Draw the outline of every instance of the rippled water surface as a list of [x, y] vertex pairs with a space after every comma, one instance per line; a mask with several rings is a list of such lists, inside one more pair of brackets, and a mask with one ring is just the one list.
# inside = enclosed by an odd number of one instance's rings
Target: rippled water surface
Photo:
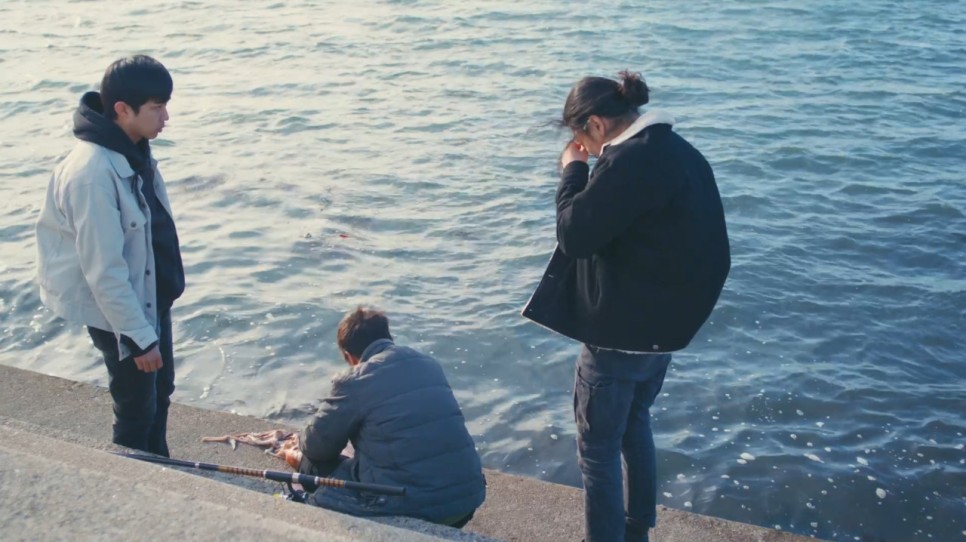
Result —
[[106, 385], [106, 374], [81, 327], [63, 324], [42, 308], [33, 281], [33, 228], [51, 169], [72, 145], [71, 110], [115, 57], [141, 51], [157, 56], [175, 75], [171, 123], [153, 146], [169, 185], [184, 252], [189, 289], [174, 309], [179, 402], [302, 424], [341, 365], [333, 335], [341, 313], [361, 302], [387, 309], [398, 341], [432, 352], [444, 363], [487, 467], [579, 486], [571, 408], [575, 344], [529, 323], [517, 314], [537, 283], [553, 247], [554, 163], [565, 136], [548, 127], [573, 81], [586, 74], [607, 75], [628, 67], [644, 72], [652, 89], [652, 105], [674, 113], [679, 131], [705, 153], [717, 173], [732, 236], [734, 267], [719, 306], [691, 347], [678, 354], [654, 411], [662, 504], [835, 540], [966, 540], [966, 365], [966, 124], [966, 5], [960, 0], [885, 1], [625, 2], [572, 5], [549, 1], [175, 2], [130, 3], [3, 0], [0, 14], [0, 362]]

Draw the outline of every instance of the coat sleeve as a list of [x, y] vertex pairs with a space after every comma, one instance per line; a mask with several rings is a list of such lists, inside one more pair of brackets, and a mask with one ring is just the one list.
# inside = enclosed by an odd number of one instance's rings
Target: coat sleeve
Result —
[[645, 171], [641, 161], [618, 155], [614, 160], [602, 158], [595, 167], [593, 177], [588, 180], [589, 166], [582, 162], [572, 162], [563, 170], [556, 197], [557, 209], [557, 240], [562, 252], [572, 258], [589, 258], [624, 232], [641, 216], [665, 206], [669, 198], [667, 187], [656, 181], [660, 173], [652, 171]]
[[82, 177], [69, 184], [63, 208], [66, 219], [76, 234], [75, 243], [81, 269], [97, 303], [114, 332], [127, 336], [142, 349], [158, 341], [157, 333], [146, 317], [141, 303], [130, 282], [128, 264], [123, 255], [124, 237], [117, 197], [112, 188], [89, 178]]
[[306, 460], [314, 463], [325, 463], [336, 459], [347, 445], [351, 436], [356, 432], [361, 421], [361, 408], [355, 403], [359, 400], [351, 392], [353, 381], [351, 377], [336, 379], [333, 383], [331, 393], [323, 402], [312, 422], [306, 427], [300, 440], [300, 446], [303, 456], [303, 466]]

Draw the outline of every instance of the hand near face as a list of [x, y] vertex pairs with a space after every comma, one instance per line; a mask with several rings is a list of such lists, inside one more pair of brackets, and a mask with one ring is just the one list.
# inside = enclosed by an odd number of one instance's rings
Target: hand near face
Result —
[[560, 164], [561, 170], [574, 161], [587, 162], [589, 158], [589, 154], [583, 146], [574, 141], [570, 141], [561, 153]]

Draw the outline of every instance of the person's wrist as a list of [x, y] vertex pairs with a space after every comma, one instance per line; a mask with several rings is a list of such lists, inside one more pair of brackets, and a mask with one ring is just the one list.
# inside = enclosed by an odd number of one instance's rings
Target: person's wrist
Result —
[[583, 163], [587, 164], [587, 160], [579, 157], [573, 157], [568, 160], [565, 160], [565, 162], [563, 166], [565, 168], [575, 162]]

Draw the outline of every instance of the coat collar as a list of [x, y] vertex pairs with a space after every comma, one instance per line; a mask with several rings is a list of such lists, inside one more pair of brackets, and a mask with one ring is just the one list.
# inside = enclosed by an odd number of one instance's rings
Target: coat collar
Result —
[[133, 176], [134, 172], [124, 155], [118, 152], [105, 148], [110, 163], [120, 178], [128, 178]]
[[360, 362], [366, 362], [372, 357], [395, 345], [391, 339], [378, 339], [370, 344], [363, 352], [360, 358]]
[[660, 124], [674, 125], [674, 118], [669, 113], [662, 111], [649, 111], [639, 117], [636, 121], [617, 137], [603, 144], [601, 152], [608, 147], [618, 145], [632, 138], [646, 128], [653, 125]]
[[[109, 161], [120, 178], [130, 178], [135, 174], [129, 163], [123, 154], [99, 145], [96, 146], [103, 148], [107, 155]], [[152, 156], [150, 160], [152, 168], [157, 168], [157, 160]]]

